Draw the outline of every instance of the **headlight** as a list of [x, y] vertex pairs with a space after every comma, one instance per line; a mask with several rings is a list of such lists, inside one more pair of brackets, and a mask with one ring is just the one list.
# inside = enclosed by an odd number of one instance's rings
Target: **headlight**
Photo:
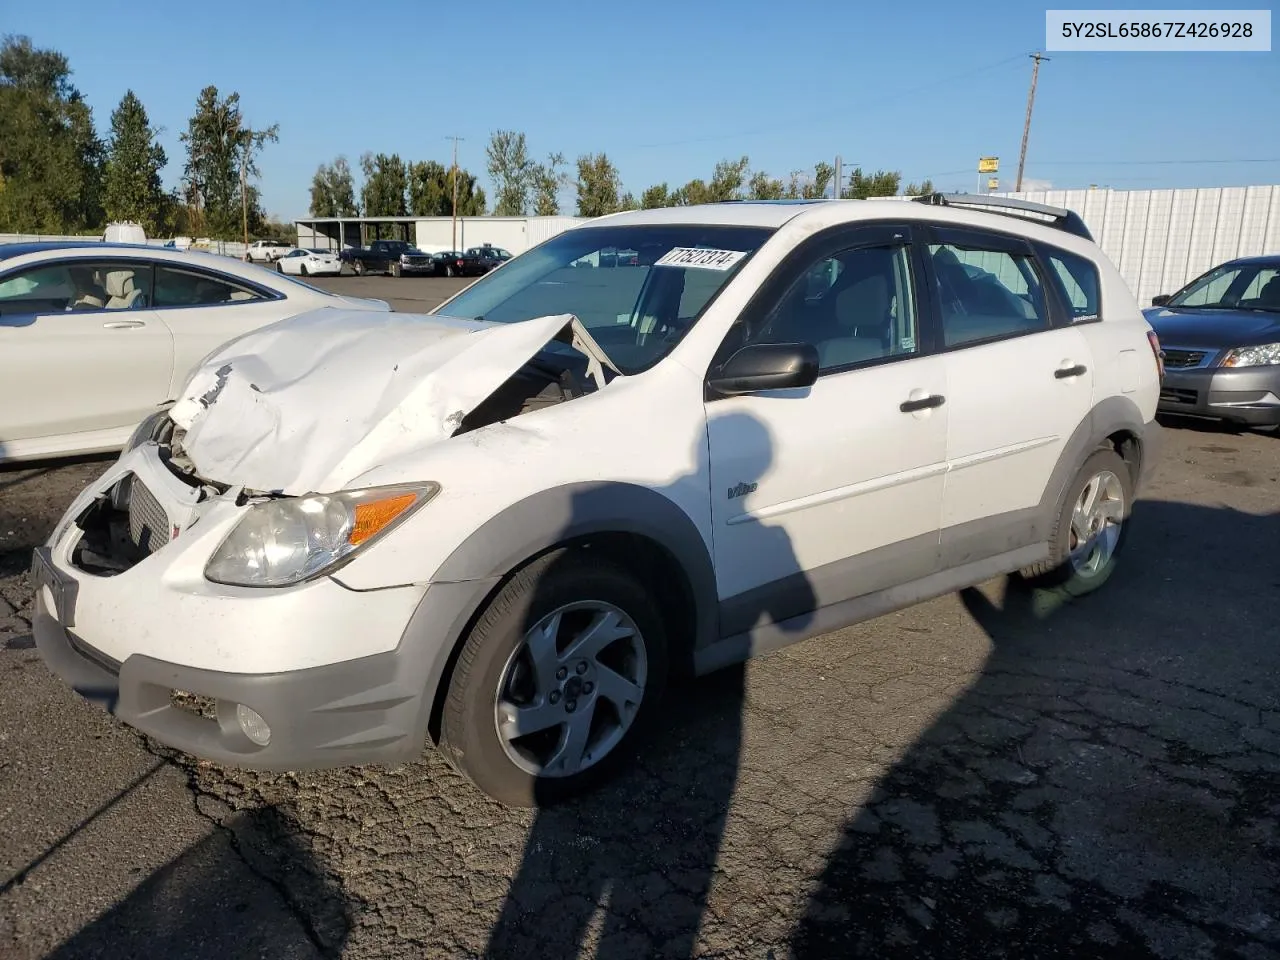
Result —
[[166, 408], [150, 415], [140, 423], [122, 449], [121, 457], [148, 441], [155, 438], [162, 424], [167, 420], [170, 408]]
[[1262, 345], [1232, 349], [1224, 359], [1222, 365], [1226, 367], [1239, 367], [1262, 366], [1280, 364], [1280, 342]]
[[325, 573], [349, 560], [360, 548], [384, 534], [437, 494], [440, 485], [428, 483], [409, 486], [391, 486], [330, 494], [278, 499], [255, 504], [231, 531], [206, 564], [205, 577], [211, 581], [229, 585], [277, 588], [302, 582]]

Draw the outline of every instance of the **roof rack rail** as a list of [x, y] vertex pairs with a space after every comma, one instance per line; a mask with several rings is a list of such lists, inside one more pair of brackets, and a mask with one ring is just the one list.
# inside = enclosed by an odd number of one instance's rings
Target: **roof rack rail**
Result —
[[[947, 194], [936, 192], [912, 198], [914, 202], [919, 202], [933, 205], [987, 207], [989, 212], [1002, 215], [1019, 217], [1052, 226], [1090, 241], [1095, 239], [1080, 216], [1071, 210], [1014, 198], [955, 193]], [[1025, 216], [1025, 214], [1038, 214], [1039, 217]]]

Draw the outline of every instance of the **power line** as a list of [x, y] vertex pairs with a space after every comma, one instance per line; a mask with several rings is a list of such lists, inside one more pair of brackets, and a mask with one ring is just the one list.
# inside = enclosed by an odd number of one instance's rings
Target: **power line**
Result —
[[[832, 118], [830, 110], [793, 118], [785, 122], [738, 132], [635, 145], [630, 149], [648, 149], [681, 146], [698, 143], [714, 142], [758, 135], [801, 126], [820, 120]], [[950, 84], [1021, 60], [1024, 55], [1018, 54], [1009, 58], [957, 74], [942, 77], [916, 87], [897, 91], [885, 97], [852, 97], [846, 103], [887, 104], [933, 88], [943, 84]]]
[[1075, 160], [1037, 161], [1035, 166], [1096, 165], [1126, 166], [1165, 165], [1233, 164], [1238, 163], [1280, 163], [1280, 158], [1215, 158], [1211, 159], [1180, 160], [1164, 159], [1140, 160]]

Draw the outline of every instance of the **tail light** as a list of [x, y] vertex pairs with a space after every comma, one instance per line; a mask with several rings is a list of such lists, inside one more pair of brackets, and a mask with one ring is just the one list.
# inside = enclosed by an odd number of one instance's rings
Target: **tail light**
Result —
[[1155, 358], [1159, 377], [1162, 383], [1165, 376], [1165, 355], [1160, 345], [1158, 336], [1154, 330], [1148, 330], [1147, 337]]

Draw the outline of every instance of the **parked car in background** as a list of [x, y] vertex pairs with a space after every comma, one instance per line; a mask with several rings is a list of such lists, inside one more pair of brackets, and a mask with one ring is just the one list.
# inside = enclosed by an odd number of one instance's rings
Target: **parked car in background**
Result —
[[318, 249], [295, 249], [277, 260], [276, 265], [278, 272], [290, 275], [304, 276], [333, 276], [340, 275], [342, 271], [342, 263], [338, 254], [330, 250]]
[[[76, 498], [34, 558], [32, 631], [43, 660], [73, 687], [159, 742], [228, 766], [283, 770], [411, 761], [431, 742], [483, 791], [507, 805], [544, 805], [583, 791], [626, 760], [639, 736], [661, 722], [669, 678], [708, 671], [1007, 573], [1064, 595], [1082, 596], [1105, 586], [1123, 554], [1133, 502], [1157, 454], [1158, 344], [1120, 274], [1069, 211], [1006, 200], [1003, 215], [939, 194], [932, 204], [890, 201], [711, 204], [619, 213], [561, 233], [467, 287], [427, 316], [322, 311], [293, 318], [212, 354], [183, 388], [178, 403], [140, 428], [126, 452]], [[569, 268], [606, 248], [637, 251], [637, 267], [600, 271]], [[216, 719], [171, 704], [173, 689], [213, 702]]]
[[467, 256], [461, 251], [441, 251], [431, 255], [432, 266], [431, 271], [434, 275], [447, 277], [466, 276]]
[[469, 248], [464, 255], [468, 263], [467, 275], [482, 275], [511, 259], [511, 254], [504, 249], [486, 244], [478, 247]]
[[391, 240], [375, 240], [368, 247], [346, 248], [340, 254], [341, 263], [349, 264], [357, 275], [372, 273], [388, 274], [397, 277], [407, 274], [424, 274], [433, 272], [434, 265], [431, 256], [405, 241]]
[[1158, 335], [1164, 351], [1166, 374], [1159, 405], [1162, 412], [1213, 419], [1251, 427], [1280, 425], [1280, 255], [1237, 258], [1217, 266], [1173, 294], [1154, 297], [1144, 315]]
[[295, 247], [283, 241], [273, 240], [259, 240], [253, 242], [246, 250], [246, 259], [254, 263], [272, 262], [292, 251]]
[[91, 241], [0, 244], [0, 462], [119, 450], [139, 422], [172, 399], [200, 359], [224, 342], [294, 314], [326, 307], [381, 312], [391, 309], [385, 301], [333, 295], [255, 265], [212, 254]]

